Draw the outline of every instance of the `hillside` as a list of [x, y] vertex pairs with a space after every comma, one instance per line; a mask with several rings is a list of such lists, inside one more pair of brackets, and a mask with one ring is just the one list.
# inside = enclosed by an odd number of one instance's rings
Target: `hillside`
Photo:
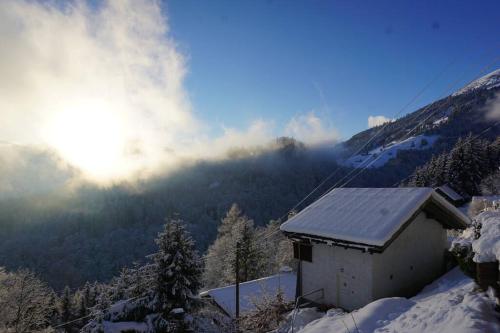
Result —
[[[47, 180], [36, 190], [16, 192], [15, 196], [0, 195], [0, 265], [12, 269], [28, 266], [59, 291], [64, 285], [79, 286], [86, 281], [107, 281], [123, 267], [143, 258], [154, 249], [153, 239], [167, 217], [177, 213], [185, 220], [197, 243], [198, 250], [205, 251], [216, 235], [216, 227], [232, 203], [236, 202], [257, 225], [263, 225], [282, 216], [334, 170], [339, 170], [297, 209], [303, 208], [355, 168], [363, 165], [346, 164], [345, 160], [382, 127], [375, 127], [357, 134], [343, 144], [343, 153], [339, 156], [330, 149], [313, 149], [291, 139], [282, 138], [267, 149], [245, 150], [232, 150], [226, 159], [215, 161], [195, 161], [172, 173], [135, 184], [118, 184], [104, 188], [89, 184], [67, 187], [76, 171], [69, 169], [60, 169], [60, 163], [52, 161], [50, 155], [26, 150], [21, 153], [23, 163], [19, 167], [2, 170], [6, 175], [14, 175], [10, 183], [4, 177], [0, 184], [3, 189], [34, 187], [40, 180]], [[469, 133], [478, 134], [495, 122], [487, 117], [485, 105], [491, 101], [500, 87], [476, 85], [474, 89], [442, 99], [388, 124], [363, 152], [388, 155], [372, 168], [358, 175], [348, 186], [353, 187], [388, 187], [396, 185], [413, 173], [416, 167], [424, 164], [435, 154], [450, 150], [459, 137]], [[41, 161], [52, 171], [38, 170], [39, 177], [25, 178], [23, 171], [34, 174], [29, 161]], [[406, 133], [431, 112], [436, 112], [408, 138]], [[500, 135], [500, 125], [481, 135], [490, 140]], [[21, 197], [21, 192], [30, 193]]]
[[[368, 166], [372, 168], [378, 168], [387, 164], [397, 163], [398, 158], [407, 163], [412, 163], [400, 156], [399, 151], [403, 150], [410, 151], [413, 156], [427, 156], [449, 150], [459, 137], [470, 133], [478, 134], [499, 120], [499, 116], [492, 114], [496, 94], [500, 91], [500, 70], [497, 70], [472, 82], [452, 95], [432, 103], [400, 118], [390, 123], [371, 128], [355, 135], [343, 144], [344, 151], [340, 160], [342, 164], [354, 167]], [[482, 137], [491, 139], [497, 137], [500, 131], [496, 125], [493, 129], [483, 134]], [[366, 147], [362, 146], [377, 134], [377, 135]], [[360, 150], [359, 154], [350, 157]], [[426, 139], [423, 145], [421, 139]], [[377, 162], [372, 163], [376, 158]]]

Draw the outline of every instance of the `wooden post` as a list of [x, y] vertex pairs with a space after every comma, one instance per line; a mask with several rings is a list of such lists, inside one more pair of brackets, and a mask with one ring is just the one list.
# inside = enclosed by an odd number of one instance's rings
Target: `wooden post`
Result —
[[236, 252], [235, 273], [235, 314], [237, 320], [239, 317], [240, 308], [239, 295], [239, 268], [240, 242], [236, 242]]

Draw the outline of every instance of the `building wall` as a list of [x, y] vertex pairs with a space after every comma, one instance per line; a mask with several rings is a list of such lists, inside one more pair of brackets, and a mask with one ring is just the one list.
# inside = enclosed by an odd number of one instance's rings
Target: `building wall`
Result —
[[320, 294], [316, 293], [305, 297], [311, 300], [319, 303], [338, 306], [348, 310], [356, 309], [371, 301], [372, 293], [372, 255], [363, 252], [359, 250], [349, 249], [322, 244], [314, 244], [312, 248], [312, 262], [302, 261], [302, 289], [303, 295], [318, 289], [324, 288], [324, 299], [319, 299]]
[[446, 247], [446, 231], [438, 222], [426, 218], [425, 213], [421, 213], [413, 221], [384, 252], [371, 254], [360, 250], [350, 249], [322, 244], [314, 244], [312, 248], [312, 262], [302, 262], [302, 294], [305, 295], [312, 291], [324, 288], [324, 297], [321, 301], [318, 292], [305, 297], [322, 304], [337, 306], [349, 310], [357, 309], [379, 298], [394, 296], [411, 296], [442, 273], [444, 254]]
[[394, 296], [412, 296], [418, 292], [424, 286], [432, 281], [443, 273], [444, 254], [446, 247], [446, 230], [437, 221], [430, 219], [422, 212], [414, 220], [382, 254], [373, 254], [373, 299]]

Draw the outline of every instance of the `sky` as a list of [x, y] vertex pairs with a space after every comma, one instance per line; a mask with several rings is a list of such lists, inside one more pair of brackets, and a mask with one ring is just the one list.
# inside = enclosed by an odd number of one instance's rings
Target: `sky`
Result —
[[[500, 3], [496, 1], [467, 2], [403, 1], [307, 1], [73, 0], [5, 0], [0, 2], [0, 140], [2, 146], [37, 146], [50, 149], [94, 180], [113, 180], [159, 172], [185, 159], [221, 157], [228, 148], [263, 145], [281, 135], [292, 136], [311, 145], [348, 139], [353, 134], [411, 111], [451, 92], [478, 76], [486, 65], [489, 72], [499, 67], [500, 43], [498, 39]], [[427, 85], [425, 92], [405, 110], [399, 111]]]
[[188, 55], [189, 69], [186, 86], [195, 109], [204, 120], [242, 128], [255, 118], [272, 119], [278, 124], [284, 124], [292, 117], [313, 111], [323, 120], [337, 129], [343, 139], [367, 128], [369, 116], [384, 116], [390, 119], [439, 73], [447, 70], [407, 112], [445, 95], [452, 83], [458, 80], [456, 88], [473, 79], [496, 56], [500, 56], [499, 22], [500, 2], [495, 1], [219, 1], [173, 0], [165, 3], [173, 36], [183, 52]]

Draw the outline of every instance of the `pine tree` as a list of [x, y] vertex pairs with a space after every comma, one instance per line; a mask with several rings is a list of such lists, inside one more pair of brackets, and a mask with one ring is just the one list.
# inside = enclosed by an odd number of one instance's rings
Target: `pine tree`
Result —
[[[59, 305], [59, 314], [61, 322], [61, 323], [65, 323], [71, 321], [73, 317], [73, 309], [72, 298], [70, 288], [66, 286], [61, 297]], [[64, 326], [65, 330], [69, 332], [69, 326]]]
[[479, 193], [479, 184], [482, 178], [484, 177], [487, 166], [485, 152], [486, 154], [486, 145], [481, 140], [475, 139], [470, 135], [468, 137], [459, 139], [457, 143], [450, 153], [447, 165], [447, 173], [449, 181], [452, 186], [463, 194], [473, 195]]
[[164, 226], [164, 231], [159, 234], [155, 241], [158, 247], [158, 252], [152, 256], [153, 262], [152, 273], [154, 277], [153, 298], [154, 308], [165, 315], [173, 308], [182, 308], [189, 310], [195, 304], [194, 297], [201, 285], [201, 278], [202, 268], [200, 259], [194, 245], [194, 241], [185, 229], [182, 220], [178, 219], [172, 219]]

